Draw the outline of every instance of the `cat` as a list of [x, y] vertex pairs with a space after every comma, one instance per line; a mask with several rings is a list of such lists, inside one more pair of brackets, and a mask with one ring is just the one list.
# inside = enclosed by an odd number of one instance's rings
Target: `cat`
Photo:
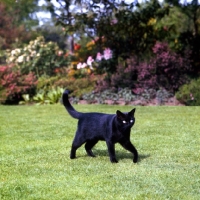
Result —
[[76, 111], [69, 101], [68, 97], [69, 91], [65, 90], [62, 96], [62, 101], [66, 109], [70, 115], [74, 118], [78, 119], [78, 124], [77, 129], [72, 145], [71, 149], [70, 158], [72, 159], [76, 158], [76, 151], [79, 147], [85, 143], [85, 148], [87, 155], [91, 157], [95, 157], [94, 153], [93, 153], [92, 149], [99, 140], [107, 141], [106, 142], [111, 163], [116, 163], [118, 162], [116, 158], [115, 151], [115, 144], [118, 143], [122, 145], [125, 149], [129, 151], [134, 155], [133, 161], [135, 164], [138, 160], [138, 153], [136, 149], [133, 145], [130, 140], [130, 136], [131, 128], [135, 122], [134, 114], [136, 109], [132, 109], [129, 113], [123, 113], [117, 109], [116, 114], [108, 114], [92, 112], [88, 113], [83, 113]]

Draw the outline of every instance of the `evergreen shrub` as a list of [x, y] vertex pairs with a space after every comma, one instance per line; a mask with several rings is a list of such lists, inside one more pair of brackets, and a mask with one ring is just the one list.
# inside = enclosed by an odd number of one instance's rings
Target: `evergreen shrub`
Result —
[[193, 80], [188, 84], [186, 84], [180, 87], [178, 92], [176, 94], [176, 98], [182, 103], [189, 106], [200, 106], [200, 78]]

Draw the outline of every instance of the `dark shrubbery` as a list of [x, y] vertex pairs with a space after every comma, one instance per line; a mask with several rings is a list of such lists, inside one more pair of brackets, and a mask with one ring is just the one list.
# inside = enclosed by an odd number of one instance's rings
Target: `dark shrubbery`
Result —
[[124, 62], [121, 62], [117, 67], [116, 73], [112, 74], [110, 78], [103, 81], [99, 81], [97, 86], [97, 90], [105, 89], [110, 87], [117, 88], [123, 88], [127, 87], [133, 89], [134, 93], [138, 94], [143, 93], [144, 89], [148, 89], [152, 88], [156, 90], [163, 88], [170, 92], [176, 92], [180, 86], [187, 82], [188, 78], [187, 79], [187, 74], [190, 70], [191, 66], [187, 57], [183, 57], [180, 55], [171, 51], [166, 43], [157, 42], [153, 48], [154, 57], [148, 62], [140, 61], [135, 57], [128, 59]]
[[178, 90], [179, 87], [185, 83], [188, 79], [187, 80], [187, 75], [191, 70], [191, 66], [189, 58], [189, 53], [185, 51], [185, 55], [182, 56], [176, 53], [171, 51], [167, 43], [165, 43], [157, 42], [153, 48], [153, 52], [155, 56], [151, 61], [152, 71], [154, 71], [156, 83], [160, 88], [160, 86], [168, 90], [174, 92]]

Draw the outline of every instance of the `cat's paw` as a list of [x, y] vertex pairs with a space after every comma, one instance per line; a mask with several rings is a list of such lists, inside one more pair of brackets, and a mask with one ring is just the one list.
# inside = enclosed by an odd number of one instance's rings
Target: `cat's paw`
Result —
[[109, 160], [113, 163], [118, 163], [117, 159], [116, 158], [112, 158]]
[[87, 150], [87, 155], [91, 157], [96, 157], [92, 151], [93, 150]]
[[70, 159], [75, 159], [76, 157], [75, 153], [71, 152], [70, 157]]
[[70, 159], [75, 159], [77, 157], [75, 156], [70, 156]]
[[138, 159], [136, 158], [134, 158], [133, 161], [133, 163], [137, 163]]

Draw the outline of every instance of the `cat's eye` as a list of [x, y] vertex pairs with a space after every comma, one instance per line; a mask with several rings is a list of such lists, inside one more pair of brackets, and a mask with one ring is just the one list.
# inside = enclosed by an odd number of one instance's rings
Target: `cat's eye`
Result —
[[121, 122], [126, 123], [126, 121], [124, 120]]
[[130, 120], [130, 123], [133, 123], [133, 120]]

